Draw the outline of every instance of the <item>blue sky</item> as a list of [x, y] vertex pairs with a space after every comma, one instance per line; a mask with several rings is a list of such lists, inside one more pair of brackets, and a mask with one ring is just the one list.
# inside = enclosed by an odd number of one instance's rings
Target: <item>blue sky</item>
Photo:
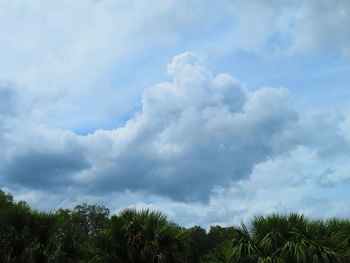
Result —
[[42, 0], [26, 1], [0, 1], [0, 187], [39, 209], [53, 210], [59, 207], [70, 207], [82, 202], [105, 204], [114, 211], [126, 206], [147, 207], [164, 211], [175, 221], [183, 225], [235, 224], [261, 213], [297, 211], [315, 217], [350, 217], [348, 189], [349, 185], [350, 123], [350, 38], [347, 32], [350, 25], [350, 4], [347, 0], [261, 1], [221, 0], [217, 2], [193, 0], [142, 1], [110, 0], [95, 1], [91, 0], [60, 0], [50, 3]]

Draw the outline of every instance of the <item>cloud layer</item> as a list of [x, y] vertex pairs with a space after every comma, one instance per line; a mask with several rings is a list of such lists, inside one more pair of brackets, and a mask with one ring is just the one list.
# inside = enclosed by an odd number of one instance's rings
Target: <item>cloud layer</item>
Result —
[[[42, 0], [25, 1], [0, 1], [0, 186], [40, 208], [50, 209], [60, 206], [71, 206], [79, 202], [101, 202], [115, 209], [129, 205], [152, 206], [166, 211], [179, 223], [227, 223], [231, 217], [237, 222], [255, 213], [294, 209], [319, 216], [321, 211], [328, 215], [350, 215], [346, 207], [346, 188], [349, 184], [347, 159], [349, 155], [349, 110], [326, 110], [330, 104], [335, 109], [348, 104], [349, 92], [349, 17], [350, 3], [346, 0], [309, 0], [305, 1], [237, 0], [185, 0], [153, 1], [151, 6], [143, 1], [111, 0], [58, 0], [51, 5]], [[283, 84], [289, 89], [263, 86]], [[249, 86], [232, 76], [248, 82]], [[166, 76], [164, 67], [169, 62]], [[311, 110], [316, 105], [320, 108]]]
[[[250, 93], [241, 82], [228, 74], [214, 75], [203, 66], [197, 55], [188, 52], [176, 56], [168, 67], [168, 72], [173, 82], [162, 83], [145, 90], [142, 97], [141, 110], [122, 127], [112, 130], [100, 130], [85, 136], [80, 136], [68, 131], [56, 130], [29, 122], [24, 125], [20, 116], [7, 123], [7, 128], [2, 134], [2, 156], [0, 166], [2, 177], [7, 184], [32, 189], [44, 189], [52, 191], [61, 191], [68, 188], [75, 188], [88, 193], [138, 192], [167, 197], [173, 200], [186, 202], [193, 201], [208, 202], [211, 195], [217, 187], [226, 187], [235, 182], [248, 179], [255, 166], [277, 157], [285, 155], [302, 145], [312, 150], [321, 158], [332, 158], [340, 154], [349, 154], [349, 144], [338, 127], [342, 119], [337, 112], [322, 112], [301, 115], [293, 108], [288, 90], [281, 88], [262, 88]], [[3, 100], [9, 101], [10, 92], [4, 89]]]
[[[0, 2], [1, 30], [0, 67], [0, 81], [7, 81], [15, 83], [20, 87], [20, 94], [25, 96], [24, 102], [29, 104], [33, 119], [52, 127], [84, 132], [109, 127], [115, 118], [123, 118], [135, 109], [141, 93], [144, 87], [159, 81], [160, 69], [173, 56], [187, 50], [193, 50], [205, 58], [224, 59], [226, 55], [241, 51], [256, 53], [260, 56], [304, 54], [309, 52], [316, 53], [324, 50], [348, 54], [349, 38], [346, 33], [349, 26], [349, 3], [345, 0], [338, 0], [331, 3], [325, 0], [317, 1], [233, 1], [221, 0], [214, 4], [210, 1], [155, 1], [151, 7], [141, 1], [111, 0], [95, 1], [75, 1], [59, 0], [50, 6], [43, 0], [32, 1], [30, 4], [15, 0], [11, 2]], [[148, 77], [153, 81], [145, 81]]]

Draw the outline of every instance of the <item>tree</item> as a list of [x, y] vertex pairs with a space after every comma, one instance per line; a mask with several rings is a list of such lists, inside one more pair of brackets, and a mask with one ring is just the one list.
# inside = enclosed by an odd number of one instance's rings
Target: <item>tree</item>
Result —
[[17, 203], [13, 202], [13, 199], [11, 195], [7, 195], [2, 190], [0, 193], [0, 207], [1, 205], [0, 214], [0, 252], [2, 256], [0, 259], [0, 262], [26, 262], [26, 258], [28, 257], [28, 247], [30, 246], [32, 238], [29, 234], [28, 229], [28, 222], [30, 215], [30, 210], [28, 206], [25, 202], [21, 201]]
[[84, 249], [89, 246], [85, 244], [89, 241], [86, 234], [83, 230], [79, 224], [72, 219], [72, 211], [68, 209], [58, 209], [55, 214], [57, 219], [55, 231], [54, 236], [56, 246], [56, 250], [53, 257], [52, 262], [58, 263], [63, 262], [68, 263], [72, 263], [79, 262], [88, 258], [89, 254]]
[[182, 228], [168, 220], [164, 214], [148, 210], [125, 209], [110, 218], [108, 209], [102, 206], [84, 204], [76, 206], [74, 210], [60, 209], [53, 214], [32, 210], [24, 201], [14, 202], [12, 196], [0, 190], [0, 263], [58, 263], [62, 262], [73, 263], [137, 263], [231, 263], [236, 262], [253, 263], [316, 263], [337, 262], [341, 263], [350, 262], [350, 220], [331, 219], [326, 221], [316, 220], [311, 220], [300, 214], [260, 216], [254, 217], [248, 227], [243, 224], [239, 226], [230, 227], [212, 226], [208, 233], [200, 225], [188, 229]]
[[54, 257], [57, 247], [55, 241], [55, 237], [57, 217], [55, 215], [48, 213], [33, 211], [31, 211], [27, 222], [28, 234], [27, 238], [31, 241], [27, 249], [28, 251], [26, 261], [29, 262], [40, 262], [42, 263], [51, 262]]
[[110, 212], [109, 209], [104, 206], [96, 205], [89, 205], [85, 203], [81, 204], [83, 205], [77, 205], [74, 209], [72, 213], [73, 221], [77, 222], [82, 228], [84, 232], [88, 235], [94, 235], [99, 231], [103, 229], [107, 223], [109, 216]]
[[191, 263], [198, 263], [201, 256], [205, 255], [209, 250], [206, 231], [205, 229], [199, 226], [193, 226], [193, 227], [189, 229], [186, 231], [188, 236], [189, 242], [189, 254], [190, 254], [189, 258]]
[[183, 253], [185, 249], [185, 241], [183, 231], [176, 225], [168, 221], [165, 215], [161, 213], [148, 210], [144, 210], [138, 211], [134, 209], [124, 209], [117, 216], [112, 216], [109, 227], [106, 231], [102, 231], [96, 238], [97, 246], [100, 252], [100, 261], [105, 262], [156, 263], [170, 262], [168, 263], [184, 262]]
[[317, 263], [330, 262], [345, 262], [346, 258], [343, 249], [339, 246], [333, 246], [331, 242], [323, 242], [320, 238], [320, 229], [315, 231], [316, 226], [311, 224], [307, 218], [301, 215], [295, 214], [291, 214], [286, 216], [274, 215], [266, 217], [258, 216], [253, 219], [250, 232], [246, 226], [236, 227], [234, 237], [227, 247], [227, 257], [226, 262], [273, 262], [304, 263], [313, 262]]
[[206, 248], [207, 250], [204, 255], [202, 254], [199, 261], [201, 263], [219, 263], [224, 261], [225, 259], [225, 243], [230, 240], [231, 240], [234, 234], [234, 228], [232, 227], [222, 227], [218, 225], [214, 226], [211, 226], [209, 231], [206, 237]]
[[11, 195], [7, 194], [1, 190], [0, 191], [0, 209], [2, 210], [10, 207], [13, 206], [13, 197]]

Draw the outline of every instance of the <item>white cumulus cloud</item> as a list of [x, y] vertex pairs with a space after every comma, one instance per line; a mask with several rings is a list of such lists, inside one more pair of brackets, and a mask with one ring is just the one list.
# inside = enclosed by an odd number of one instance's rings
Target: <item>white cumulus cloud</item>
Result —
[[108, 131], [100, 130], [85, 136], [77, 135], [69, 131], [59, 130], [29, 122], [25, 123], [28, 127], [23, 128], [23, 116], [11, 122], [3, 133], [3, 157], [0, 164], [1, 176], [8, 184], [37, 189], [64, 189], [68, 187], [95, 194], [129, 191], [161, 196], [183, 202], [195, 201], [208, 202], [213, 192], [218, 187], [227, 187], [231, 184], [248, 178], [256, 165], [287, 154], [301, 145], [307, 147], [321, 158], [331, 158], [349, 153], [349, 143], [338, 127], [342, 120], [339, 113], [333, 112], [302, 114], [293, 108], [288, 90], [283, 88], [273, 88], [265, 87], [251, 92], [238, 80], [227, 74], [215, 75], [206, 69], [196, 54], [188, 52], [176, 56], [167, 68], [173, 82], [162, 83], [146, 89], [142, 97], [141, 110], [126, 122], [125, 126]]

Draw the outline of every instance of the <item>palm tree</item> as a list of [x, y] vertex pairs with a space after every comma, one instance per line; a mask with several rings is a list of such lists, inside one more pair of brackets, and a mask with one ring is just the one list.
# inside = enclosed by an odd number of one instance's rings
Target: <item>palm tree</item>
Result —
[[241, 226], [237, 226], [233, 227], [233, 239], [226, 244], [225, 248], [225, 262], [231, 263], [232, 262], [240, 262], [249, 263], [258, 262], [258, 259], [261, 254], [260, 248], [252, 236], [246, 225], [242, 223]]
[[30, 244], [32, 240], [29, 238], [27, 226], [28, 220], [30, 215], [27, 207], [22, 206], [18, 206], [14, 204], [6, 209], [5, 209], [0, 212], [1, 246], [0, 250], [2, 255], [0, 262], [8, 263], [13, 262], [26, 262], [27, 255], [26, 254], [26, 249]]
[[[350, 258], [350, 220], [340, 220], [335, 218], [328, 220], [325, 222], [318, 220], [311, 221], [309, 225], [310, 233], [312, 234], [313, 238], [317, 243], [320, 251], [327, 250], [330, 248], [334, 251], [337, 251], [345, 260], [345, 262], [349, 262]], [[316, 255], [319, 258], [324, 257], [321, 255]]]
[[96, 237], [97, 246], [100, 252], [100, 259], [104, 262], [120, 262], [141, 263], [182, 262], [182, 256], [185, 244], [183, 231], [177, 226], [168, 221], [165, 215], [161, 213], [148, 210], [144, 210], [138, 211], [134, 209], [124, 209], [117, 215], [112, 217], [108, 229], [99, 233]]
[[260, 216], [255, 217], [252, 221], [250, 230], [244, 225], [235, 228], [235, 233], [233, 239], [226, 247], [227, 262], [257, 262], [261, 263], [270, 262], [303, 263], [313, 262], [317, 263], [330, 262], [347, 262], [344, 252], [344, 248], [332, 241], [325, 241], [324, 236], [330, 237], [330, 235], [322, 233], [330, 230], [329, 226], [324, 227], [320, 222], [312, 222], [304, 216], [296, 214], [284, 215], [274, 215], [266, 217]]
[[276, 262], [280, 262], [284, 261], [289, 262], [308, 262], [306, 253], [307, 251], [307, 244], [306, 240], [307, 232], [308, 219], [301, 215], [295, 214], [291, 214], [287, 216], [273, 214], [267, 218], [260, 216], [255, 217], [252, 222], [252, 232], [267, 262], [272, 256]]
[[[56, 247], [54, 236], [56, 229], [57, 218], [55, 215], [48, 213], [32, 211], [28, 220], [27, 225], [31, 243], [28, 249], [32, 262], [43, 262], [41, 263], [49, 262], [52, 258], [57, 248]], [[29, 261], [29, 258], [26, 259]]]
[[96, 256], [96, 252], [94, 246], [93, 237], [88, 235], [85, 229], [81, 226], [80, 222], [76, 220], [75, 216], [71, 210], [65, 209], [58, 209], [55, 214], [57, 221], [55, 229], [54, 237], [54, 241], [56, 250], [54, 251], [52, 259], [51, 258], [52, 263], [59, 263], [64, 262], [68, 263], [83, 262], [89, 262], [90, 259]]

